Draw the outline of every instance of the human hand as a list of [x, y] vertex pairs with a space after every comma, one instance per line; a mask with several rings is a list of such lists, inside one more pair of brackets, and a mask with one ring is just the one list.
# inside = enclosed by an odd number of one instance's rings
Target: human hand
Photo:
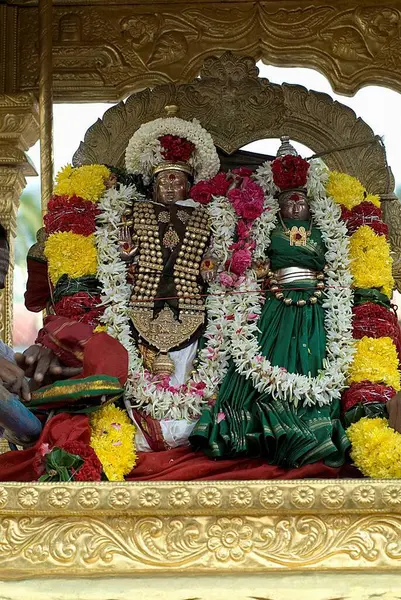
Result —
[[212, 283], [216, 280], [218, 267], [218, 261], [214, 256], [210, 255], [206, 255], [201, 262], [200, 267], [200, 273], [203, 280], [207, 283]]
[[15, 357], [18, 365], [24, 372], [26, 377], [33, 378], [34, 381], [39, 384], [43, 382], [45, 378], [59, 379], [72, 377], [79, 374], [83, 368], [69, 367], [63, 366], [52, 350], [40, 345], [32, 345], [22, 354], [16, 353]]
[[401, 433], [401, 392], [396, 393], [386, 404], [387, 411], [389, 415], [389, 426], [393, 428], [396, 432]]
[[29, 402], [31, 398], [29, 386], [28, 382], [22, 369], [18, 365], [11, 361], [4, 358], [0, 358], [0, 379], [4, 387], [10, 392], [19, 396], [24, 401]]

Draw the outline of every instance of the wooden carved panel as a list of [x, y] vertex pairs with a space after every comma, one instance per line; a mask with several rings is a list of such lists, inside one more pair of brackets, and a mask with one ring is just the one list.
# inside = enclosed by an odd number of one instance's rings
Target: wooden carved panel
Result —
[[[106, 4], [105, 0], [91, 2], [90, 6], [76, 0], [67, 3], [55, 2], [53, 39], [54, 43], [55, 97], [59, 101], [94, 100], [118, 100], [133, 91], [158, 84], [190, 81], [199, 71], [206, 57], [229, 50], [277, 65], [313, 67], [325, 74], [337, 92], [351, 95], [364, 85], [376, 82], [401, 91], [401, 8], [398, 2], [367, 2], [345, 1], [336, 3], [319, 0], [294, 0], [287, 2], [273, 0], [189, 3], [178, 0], [174, 2], [147, 3], [136, 1]], [[36, 90], [38, 85], [38, 12], [36, 2], [27, 2], [17, 7], [8, 6], [7, 10], [18, 10], [18, 39], [19, 57], [15, 59], [16, 74], [15, 87], [22, 90]], [[9, 40], [9, 53], [13, 44]]]

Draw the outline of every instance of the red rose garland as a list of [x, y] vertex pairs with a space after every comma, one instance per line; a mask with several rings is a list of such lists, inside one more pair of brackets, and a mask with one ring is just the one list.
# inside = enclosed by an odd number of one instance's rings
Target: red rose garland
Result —
[[276, 158], [271, 165], [273, 176], [273, 180], [276, 186], [283, 190], [287, 190], [297, 188], [302, 188], [306, 186], [308, 170], [309, 170], [309, 162], [299, 156], [285, 155], [285, 156]]
[[100, 212], [94, 203], [90, 201], [86, 201], [76, 196], [69, 197], [67, 196], [53, 196], [48, 204], [48, 212], [44, 217], [44, 222], [47, 234], [50, 235], [57, 232], [70, 232], [86, 236], [88, 236], [94, 233], [96, 224], [95, 221], [96, 217]]
[[236, 187], [228, 191], [227, 197], [238, 216], [245, 220], [251, 222], [260, 217], [263, 211], [264, 197], [263, 191], [258, 184], [252, 181], [249, 177], [244, 177], [239, 188]]
[[390, 337], [393, 341], [397, 349], [398, 354], [401, 361], [401, 331], [396, 314], [391, 310], [381, 305], [370, 302], [367, 302], [353, 307], [353, 338], [360, 339], [365, 336], [373, 338]]
[[86, 292], [78, 292], [70, 296], [64, 296], [55, 305], [55, 310], [57, 315], [73, 319], [79, 322], [86, 323], [95, 326], [97, 325], [104, 311], [104, 307], [99, 306], [101, 299], [100, 295], [91, 295]]
[[382, 212], [380, 208], [376, 206], [371, 202], [364, 201], [350, 210], [343, 206], [341, 206], [342, 214], [342, 218], [345, 222], [350, 236], [360, 227], [366, 225], [370, 227], [379, 235], [384, 235], [388, 238], [388, 226], [382, 221]]
[[193, 200], [201, 204], [208, 204], [212, 201], [212, 196], [225, 196], [232, 182], [227, 177], [226, 173], [221, 172], [209, 180], [199, 182], [190, 189], [189, 197]]
[[383, 384], [376, 384], [369, 381], [362, 381], [358, 383], [354, 383], [343, 393], [342, 402], [342, 410], [345, 412], [358, 404], [363, 404], [375, 402], [385, 403], [393, 397], [396, 392], [391, 386], [387, 386]]
[[102, 465], [98, 457], [92, 447], [82, 442], [76, 441], [65, 443], [62, 447], [65, 451], [71, 454], [79, 455], [84, 461], [84, 463], [78, 471], [73, 472], [73, 479], [76, 481], [101, 481]]
[[161, 145], [161, 155], [166, 161], [175, 162], [188, 162], [195, 149], [195, 145], [191, 142], [185, 139], [175, 135], [165, 135], [158, 138]]

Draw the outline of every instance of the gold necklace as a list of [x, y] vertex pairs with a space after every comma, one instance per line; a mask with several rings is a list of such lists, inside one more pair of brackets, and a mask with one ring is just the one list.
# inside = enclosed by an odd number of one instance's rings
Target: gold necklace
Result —
[[289, 239], [290, 246], [306, 246], [307, 240], [311, 235], [313, 226], [311, 218], [309, 228], [307, 231], [303, 226], [300, 227], [293, 225], [290, 230], [284, 223], [280, 211], [279, 213], [279, 217], [284, 233]]

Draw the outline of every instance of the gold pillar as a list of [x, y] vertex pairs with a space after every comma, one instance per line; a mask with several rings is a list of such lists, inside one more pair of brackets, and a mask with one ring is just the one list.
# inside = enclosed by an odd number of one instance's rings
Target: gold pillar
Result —
[[53, 119], [52, 106], [53, 102], [52, 93], [52, 0], [39, 0], [39, 53], [40, 63], [39, 96], [40, 138], [41, 162], [41, 184], [42, 214], [46, 212], [47, 204], [52, 194], [53, 178]]
[[0, 95], [0, 221], [7, 230], [9, 235], [11, 252], [10, 267], [5, 289], [0, 296], [0, 337], [8, 343], [12, 342], [13, 264], [13, 239], [16, 233], [16, 216], [20, 196], [26, 184], [25, 177], [37, 175], [34, 167], [25, 153], [37, 140], [39, 132], [38, 123], [38, 103], [32, 94]]

